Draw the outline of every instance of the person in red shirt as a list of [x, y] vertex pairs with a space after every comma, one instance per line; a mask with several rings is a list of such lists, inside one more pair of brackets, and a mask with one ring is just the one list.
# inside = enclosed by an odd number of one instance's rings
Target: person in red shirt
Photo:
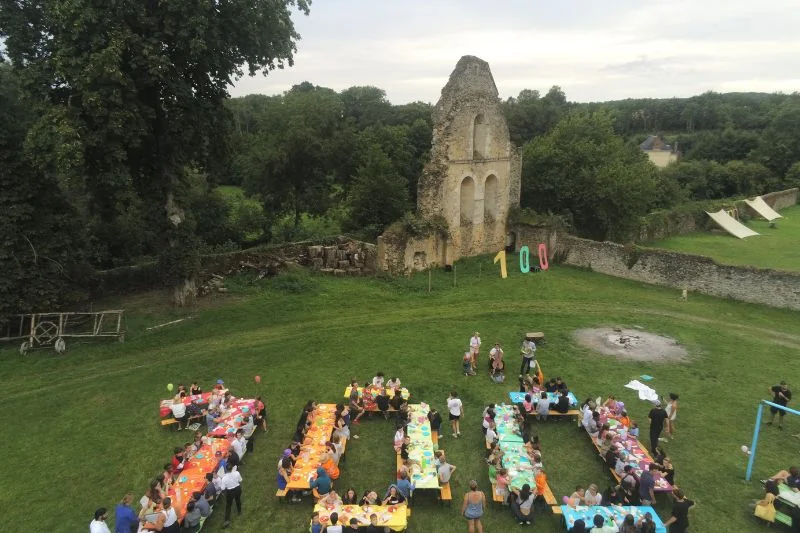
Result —
[[174, 450], [174, 455], [171, 462], [171, 472], [173, 475], [178, 473], [183, 470], [184, 466], [185, 460], [184, 448], [180, 447], [176, 447]]

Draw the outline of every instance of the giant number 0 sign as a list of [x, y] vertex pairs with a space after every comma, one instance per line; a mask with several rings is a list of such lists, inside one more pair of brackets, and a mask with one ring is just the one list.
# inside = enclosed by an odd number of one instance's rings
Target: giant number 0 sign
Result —
[[[522, 246], [519, 252], [519, 268], [521, 273], [530, 273], [530, 251], [528, 246]], [[540, 243], [537, 250], [540, 270], [547, 270], [549, 267], [547, 256], [547, 251], [545, 243]], [[501, 250], [494, 258], [494, 263], [500, 262], [500, 274], [503, 279], [508, 277], [507, 269], [506, 250]]]

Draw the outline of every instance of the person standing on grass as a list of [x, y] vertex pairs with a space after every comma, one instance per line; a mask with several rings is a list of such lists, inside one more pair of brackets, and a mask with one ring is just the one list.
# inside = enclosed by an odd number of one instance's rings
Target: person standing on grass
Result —
[[450, 420], [454, 438], [458, 438], [460, 435], [460, 420], [463, 413], [463, 406], [462, 402], [458, 397], [456, 391], [451, 391], [450, 395], [447, 401], [447, 404], [449, 412], [449, 418]]
[[669, 400], [666, 405], [665, 409], [668, 415], [667, 422], [666, 432], [668, 438], [672, 438], [674, 434], [675, 426], [675, 420], [677, 415], [679, 400], [679, 396], [674, 393], [669, 393]]
[[229, 527], [232, 507], [234, 502], [236, 503], [237, 511], [241, 516], [241, 497], [242, 491], [241, 487], [242, 477], [238, 470], [234, 470], [232, 464], [226, 465], [226, 472], [222, 479], [222, 485], [226, 495], [226, 505], [224, 519], [223, 528]]
[[133, 493], [127, 493], [117, 505], [115, 509], [115, 533], [136, 533], [139, 524], [137, 515], [130, 506], [133, 499]]
[[106, 523], [107, 513], [107, 508], [100, 508], [95, 511], [94, 515], [94, 519], [90, 522], [89, 533], [110, 533], [110, 529]]
[[476, 331], [470, 340], [470, 345], [471, 367], [472, 372], [475, 372], [477, 367], [476, 365], [477, 359], [479, 355], [481, 343], [480, 334]]
[[650, 421], [650, 445], [651, 443], [650, 451], [654, 453], [659, 441], [660, 436], [664, 428], [664, 423], [668, 416], [667, 412], [662, 406], [660, 401], [656, 400], [653, 409], [649, 412], [648, 417]]
[[689, 509], [693, 507], [694, 503], [692, 500], [686, 499], [682, 489], [676, 487], [673, 491], [674, 501], [672, 511], [670, 518], [663, 523], [668, 529], [669, 533], [685, 533], [688, 529], [689, 524], [688, 517]]
[[483, 528], [480, 520], [484, 513], [486, 499], [484, 493], [478, 489], [476, 480], [470, 480], [470, 490], [464, 496], [461, 512], [468, 522], [468, 529], [469, 533], [483, 533]]
[[530, 372], [531, 368], [536, 368], [535, 358], [536, 346], [534, 341], [529, 339], [525, 339], [522, 344], [521, 351], [522, 361], [519, 373], [521, 377]]
[[[770, 391], [774, 396], [773, 403], [786, 407], [791, 399], [792, 395], [785, 381], [781, 381], [780, 384], [771, 387]], [[776, 407], [770, 407], [771, 418], [767, 425], [772, 425], [777, 413], [779, 417], [778, 426], [779, 429], [783, 429], [782, 425], [785, 413], [785, 411]]]

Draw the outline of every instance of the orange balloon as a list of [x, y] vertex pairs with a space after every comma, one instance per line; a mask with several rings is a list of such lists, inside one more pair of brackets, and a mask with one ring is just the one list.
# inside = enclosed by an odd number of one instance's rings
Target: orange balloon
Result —
[[255, 376], [255, 381], [256, 383], [260, 383], [261, 381], [261, 377], [258, 375]]

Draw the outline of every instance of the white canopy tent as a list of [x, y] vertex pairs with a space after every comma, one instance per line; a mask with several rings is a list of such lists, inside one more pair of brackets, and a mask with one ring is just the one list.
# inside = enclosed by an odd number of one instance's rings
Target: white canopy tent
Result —
[[706, 212], [720, 227], [732, 235], [740, 239], [759, 234], [741, 223], [735, 219], [727, 212], [721, 209], [720, 211], [713, 213]]
[[783, 218], [779, 213], [775, 211], [765, 202], [760, 195], [752, 200], [745, 200], [746, 204], [768, 221], [771, 221], [778, 218]]

